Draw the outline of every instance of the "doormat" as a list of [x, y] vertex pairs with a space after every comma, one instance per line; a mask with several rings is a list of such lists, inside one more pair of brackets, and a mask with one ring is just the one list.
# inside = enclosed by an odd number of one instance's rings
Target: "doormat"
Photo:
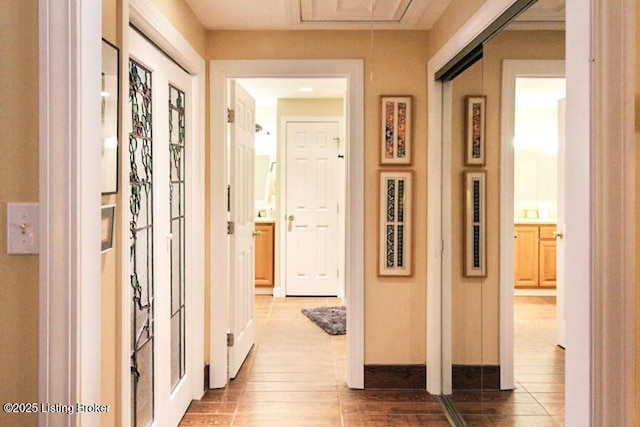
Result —
[[346, 306], [337, 306], [333, 307], [304, 308], [300, 311], [327, 333], [331, 335], [342, 335], [346, 334]]

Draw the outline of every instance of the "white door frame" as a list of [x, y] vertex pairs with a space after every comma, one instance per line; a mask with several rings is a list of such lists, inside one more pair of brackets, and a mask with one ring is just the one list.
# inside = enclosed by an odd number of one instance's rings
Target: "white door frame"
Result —
[[[186, 301], [187, 309], [187, 369], [191, 376], [191, 394], [193, 399], [199, 399], [204, 394], [204, 304], [204, 237], [201, 231], [205, 224], [204, 206], [205, 184], [204, 174], [205, 96], [204, 86], [205, 78], [205, 62], [182, 35], [161, 13], [150, 0], [129, 0], [129, 22], [140, 31], [191, 75], [191, 98], [186, 107], [191, 111], [186, 126], [194, 130], [190, 145], [186, 150], [186, 185], [185, 262], [185, 283], [189, 284]], [[131, 353], [129, 337], [130, 333], [130, 292], [122, 292], [121, 307], [122, 316], [120, 337], [122, 341], [121, 364], [121, 425], [128, 425], [131, 418], [130, 403], [131, 399], [129, 362]], [[121, 78], [121, 107], [124, 116], [128, 103], [128, 61], [129, 57], [128, 28], [124, 27], [123, 35], [124, 42], [120, 58], [124, 74]], [[129, 164], [123, 154], [120, 172], [122, 201], [120, 211], [123, 225], [130, 223], [128, 204], [130, 189], [128, 184]], [[120, 281], [124, 290], [129, 288], [129, 251], [125, 250], [129, 241], [129, 228], [121, 225], [122, 259], [122, 275]], [[128, 138], [121, 134], [120, 151], [126, 153], [128, 148]]]
[[[95, 130], [100, 128], [100, 105], [99, 98], [101, 66], [101, 6], [99, 2], [61, 2], [54, 0], [39, 0], [39, 222], [40, 232], [39, 255], [39, 401], [66, 404], [77, 402], [100, 402], [101, 335], [100, 260], [100, 173], [100, 145], [95, 142]], [[100, 415], [95, 413], [75, 413], [66, 420], [65, 425], [100, 425]], [[58, 414], [40, 413], [38, 417], [40, 426], [58, 425]]]
[[364, 101], [363, 60], [215, 60], [210, 62], [211, 107], [210, 116], [211, 139], [210, 166], [210, 204], [211, 244], [210, 261], [211, 269], [210, 382], [212, 388], [224, 387], [227, 383], [227, 348], [226, 340], [228, 311], [227, 303], [228, 299], [226, 262], [228, 255], [226, 230], [227, 182], [227, 160], [229, 155], [227, 145], [226, 108], [228, 104], [226, 89], [226, 80], [234, 78], [279, 77], [338, 77], [347, 78], [347, 89], [348, 107], [346, 111], [348, 140], [347, 165], [348, 187], [346, 214], [347, 221], [346, 252], [349, 261], [346, 272], [348, 309], [347, 324], [347, 385], [352, 388], [364, 388], [364, 202], [363, 197], [364, 177]]
[[[279, 247], [278, 252], [280, 253], [278, 270], [275, 275], [278, 279], [278, 286], [274, 286], [273, 297], [286, 297], [286, 240], [287, 236], [286, 227], [282, 226], [278, 226], [278, 224], [284, 224], [283, 219], [287, 212], [285, 212], [286, 203], [284, 199], [286, 196], [287, 192], [286, 179], [281, 178], [286, 176], [287, 166], [287, 157], [285, 140], [286, 138], [286, 127], [288, 122], [309, 122], [313, 123], [322, 122], [337, 122], [341, 142], [345, 142], [344, 133], [344, 116], [282, 116], [279, 124], [278, 159], [278, 171], [280, 178], [279, 195], [286, 195], [277, 199], [277, 203], [280, 208], [275, 211], [280, 212], [280, 218], [276, 218], [276, 227], [279, 228]], [[340, 205], [340, 211], [338, 215], [338, 231], [345, 230], [344, 222], [346, 217], [342, 214], [344, 211], [344, 202], [340, 195], [345, 194], [346, 187], [345, 174], [340, 174], [338, 178], [341, 186], [342, 187], [338, 194], [338, 202]], [[345, 263], [344, 259], [338, 258], [338, 265], [339, 275], [337, 296], [344, 299], [344, 272], [343, 270]], [[338, 238], [337, 243], [339, 247], [344, 247], [344, 234], [338, 232]], [[338, 250], [338, 254], [344, 256], [344, 250]]]
[[515, 132], [515, 111], [516, 77], [565, 77], [565, 60], [504, 60], [502, 67], [501, 103], [500, 184], [500, 312], [499, 318], [500, 336], [500, 385], [502, 390], [514, 389], [514, 288], [513, 284], [514, 268], [514, 157], [513, 137]]
[[[634, 62], [635, 42], [634, 1], [616, 0], [600, 2], [567, 0], [567, 157], [571, 159], [567, 172], [567, 187], [586, 187], [587, 191], [567, 211], [566, 245], [577, 261], [566, 269], [567, 325], [566, 384], [566, 425], [622, 425], [634, 419], [635, 293], [635, 207]], [[451, 308], [441, 304], [441, 298], [451, 284], [444, 281], [443, 266], [450, 252], [451, 236], [443, 231], [442, 205], [452, 203], [442, 195], [442, 177], [448, 173], [442, 162], [442, 106], [443, 83], [435, 80], [435, 73], [459, 52], [512, 4], [514, 0], [488, 0], [428, 63], [428, 135], [429, 163], [427, 283], [427, 388], [432, 394], [444, 393], [443, 368], [452, 362], [443, 358], [443, 347], [450, 346], [450, 336], [442, 335], [451, 319]]]

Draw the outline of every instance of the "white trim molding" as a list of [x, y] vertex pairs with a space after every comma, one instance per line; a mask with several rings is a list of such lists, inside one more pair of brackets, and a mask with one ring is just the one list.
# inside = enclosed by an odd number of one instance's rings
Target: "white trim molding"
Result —
[[[100, 168], [100, 147], [95, 142], [95, 130], [100, 128], [100, 104], [99, 100], [101, 65], [101, 8], [99, 3], [78, 0], [62, 3], [52, 0], [39, 0], [39, 60], [40, 100], [39, 115], [40, 137], [40, 251], [39, 352], [39, 402], [67, 404], [100, 402], [100, 333], [101, 329], [100, 268], [100, 176], [94, 172]], [[39, 425], [100, 425], [99, 413], [75, 413], [61, 422], [57, 414], [39, 413]]]
[[635, 230], [636, 208], [635, 189], [636, 147], [634, 97], [637, 82], [635, 78], [635, 2], [630, 0], [609, 0], [594, 3], [595, 21], [593, 85], [593, 108], [591, 112], [594, 119], [593, 135], [594, 147], [591, 158], [593, 170], [592, 213], [593, 275], [592, 282], [593, 332], [592, 352], [594, 409], [593, 414], [593, 425], [635, 425], [634, 393], [635, 385], [635, 333], [635, 269], [636, 253]]
[[210, 63], [211, 108], [210, 115], [211, 141], [210, 164], [210, 183], [211, 259], [211, 346], [210, 385], [215, 388], [223, 387], [227, 382], [226, 338], [228, 313], [228, 277], [226, 265], [228, 257], [226, 226], [227, 187], [226, 108], [228, 104], [227, 81], [234, 78], [265, 77], [342, 77], [347, 78], [347, 97], [346, 124], [348, 144], [347, 158], [346, 255], [347, 259], [346, 274], [348, 310], [347, 323], [347, 385], [352, 388], [364, 388], [364, 201], [363, 197], [364, 181], [364, 97], [363, 60], [215, 60]]

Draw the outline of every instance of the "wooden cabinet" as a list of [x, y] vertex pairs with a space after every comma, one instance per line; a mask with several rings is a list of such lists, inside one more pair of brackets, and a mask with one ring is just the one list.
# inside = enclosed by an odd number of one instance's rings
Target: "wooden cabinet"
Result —
[[555, 237], [556, 225], [541, 225], [540, 228], [539, 253], [539, 287], [556, 288], [556, 239]]
[[257, 233], [255, 237], [255, 287], [274, 287], [274, 233], [275, 223], [255, 223], [255, 230]]
[[515, 224], [514, 260], [515, 288], [556, 288], [556, 245], [554, 233], [556, 226], [544, 224]]

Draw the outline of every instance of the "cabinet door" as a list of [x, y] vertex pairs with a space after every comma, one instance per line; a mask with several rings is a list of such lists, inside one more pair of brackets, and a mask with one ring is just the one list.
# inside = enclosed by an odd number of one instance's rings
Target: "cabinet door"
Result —
[[546, 239], [544, 240], [540, 240], [539, 245], [539, 273], [540, 287], [556, 288], [556, 240]]
[[538, 260], [539, 253], [538, 249], [539, 229], [537, 225], [515, 225], [514, 257], [515, 287], [538, 287], [538, 279], [539, 275]]
[[274, 281], [274, 223], [258, 224], [254, 227], [257, 233], [255, 237], [255, 286], [264, 287], [273, 287]]

